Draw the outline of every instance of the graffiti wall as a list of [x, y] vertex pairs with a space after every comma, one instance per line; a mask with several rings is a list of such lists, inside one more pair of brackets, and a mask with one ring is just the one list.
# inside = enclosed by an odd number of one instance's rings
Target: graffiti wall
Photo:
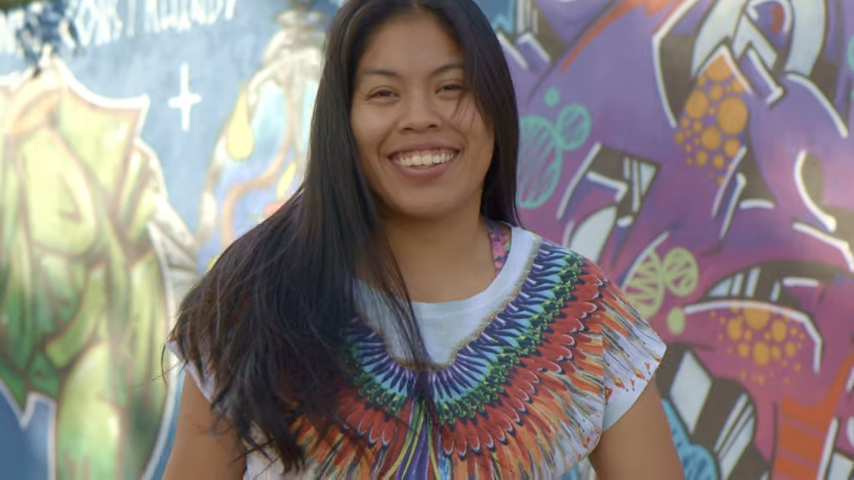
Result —
[[[657, 381], [689, 479], [848, 479], [854, 477], [854, 144], [854, 2], [834, 0], [482, 0], [511, 64], [523, 117], [519, 204], [525, 226], [596, 259], [620, 284], [671, 347]], [[325, 25], [340, 1], [182, 0], [77, 0], [69, 8], [79, 47], [45, 62], [35, 77], [17, 35], [39, 11], [16, 9], [0, 19], [0, 479], [159, 478], [170, 447], [179, 378], [173, 369], [161, 378], [161, 347], [182, 294], [223, 248], [289, 198], [305, 169], [307, 130], [320, 70]], [[588, 477], [586, 468], [569, 477]]]

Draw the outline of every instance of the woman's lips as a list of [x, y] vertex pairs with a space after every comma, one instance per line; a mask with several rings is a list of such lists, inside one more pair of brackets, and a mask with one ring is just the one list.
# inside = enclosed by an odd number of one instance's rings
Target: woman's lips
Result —
[[394, 156], [392, 162], [404, 176], [414, 179], [424, 180], [436, 178], [442, 175], [454, 162], [459, 156], [459, 151], [444, 148], [440, 149], [419, 150], [403, 152]]
[[444, 148], [436, 148], [438, 149], [417, 150], [400, 153], [394, 156], [393, 161], [399, 165], [405, 167], [428, 168], [446, 163], [453, 159], [459, 153], [456, 150]]

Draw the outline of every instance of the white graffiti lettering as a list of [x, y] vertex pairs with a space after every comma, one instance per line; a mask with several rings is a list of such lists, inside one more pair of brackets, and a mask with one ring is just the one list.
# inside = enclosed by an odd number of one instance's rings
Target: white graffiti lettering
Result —
[[[204, 27], [231, 20], [236, 12], [237, 0], [74, 0], [70, 7], [74, 14], [74, 22], [79, 35], [78, 42], [81, 47], [103, 46], [128, 38], [132, 38], [141, 33], [152, 35], [168, 32], [185, 32], [197, 27]], [[16, 33], [25, 23], [25, 13], [19, 10], [0, 15], [0, 54], [21, 56], [21, 51], [16, 38]]]

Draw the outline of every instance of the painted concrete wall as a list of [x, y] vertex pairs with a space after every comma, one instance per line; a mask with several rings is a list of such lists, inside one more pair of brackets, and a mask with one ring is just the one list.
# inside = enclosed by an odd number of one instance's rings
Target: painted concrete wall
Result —
[[[595, 258], [622, 286], [672, 347], [657, 379], [689, 479], [848, 479], [854, 468], [854, 142], [850, 133], [854, 92], [854, 2], [834, 0], [482, 0], [512, 66], [523, 114], [519, 204], [527, 227]], [[23, 12], [0, 17], [0, 479], [157, 478], [168, 450], [177, 392], [160, 378], [160, 349], [181, 295], [224, 246], [260, 220], [290, 195], [304, 170], [307, 129], [320, 67], [324, 27], [335, 2], [238, 0], [78, 0], [75, 21], [83, 48], [50, 64], [34, 79], [13, 42]]]

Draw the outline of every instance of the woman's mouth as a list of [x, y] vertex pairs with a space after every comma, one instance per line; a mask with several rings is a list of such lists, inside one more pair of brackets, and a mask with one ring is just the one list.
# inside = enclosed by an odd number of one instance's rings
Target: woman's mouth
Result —
[[459, 152], [455, 150], [447, 149], [435, 149], [428, 150], [404, 152], [394, 156], [393, 161], [400, 166], [405, 167], [419, 169], [427, 169], [447, 163], [457, 156]]

